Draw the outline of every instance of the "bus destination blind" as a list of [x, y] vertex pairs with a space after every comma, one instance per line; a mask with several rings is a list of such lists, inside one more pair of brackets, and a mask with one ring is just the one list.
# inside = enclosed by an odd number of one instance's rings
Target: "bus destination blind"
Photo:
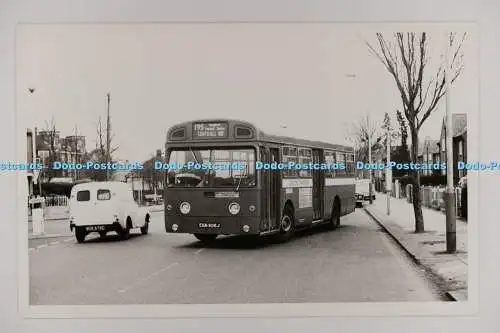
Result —
[[228, 127], [226, 123], [195, 123], [193, 126], [193, 137], [202, 139], [207, 138], [227, 138], [227, 131]]

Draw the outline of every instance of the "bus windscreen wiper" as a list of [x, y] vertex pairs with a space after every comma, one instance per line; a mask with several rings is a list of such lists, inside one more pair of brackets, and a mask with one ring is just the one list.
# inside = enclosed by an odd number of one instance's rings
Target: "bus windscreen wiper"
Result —
[[248, 175], [248, 164], [245, 164], [245, 169], [244, 169], [245, 171], [243, 175], [241, 175], [237, 186], [235, 190], [235, 192], [238, 192], [239, 191], [239, 187], [240, 187], [242, 179]]
[[191, 149], [193, 148], [189, 148], [190, 152], [191, 152], [194, 159], [196, 163], [196, 164], [200, 164], [196, 157], [196, 156], [193, 150]]

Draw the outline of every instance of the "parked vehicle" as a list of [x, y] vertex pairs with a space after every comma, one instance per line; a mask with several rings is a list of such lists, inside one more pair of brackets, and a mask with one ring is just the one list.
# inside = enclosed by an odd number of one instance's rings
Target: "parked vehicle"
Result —
[[70, 231], [75, 230], [75, 236], [79, 244], [83, 242], [88, 234], [96, 232], [103, 238], [108, 232], [113, 231], [117, 233], [124, 239], [128, 239], [132, 229], [139, 228], [143, 235], [147, 235], [150, 218], [150, 214], [147, 208], [139, 206], [133, 197], [133, 191], [129, 184], [116, 181], [111, 181], [107, 182], [92, 182], [75, 185], [72, 189], [70, 199]]
[[[359, 202], [362, 206], [364, 200], [365, 201], [369, 201], [370, 199], [369, 191], [370, 181], [369, 179], [357, 179], [356, 182], [355, 192], [356, 194], [356, 204], [359, 205]], [[375, 194], [372, 188], [372, 200], [375, 200]]]

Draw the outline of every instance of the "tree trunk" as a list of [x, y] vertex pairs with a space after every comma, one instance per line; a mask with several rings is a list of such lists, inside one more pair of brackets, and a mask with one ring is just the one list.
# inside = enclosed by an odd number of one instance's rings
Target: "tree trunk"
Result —
[[[422, 233], [425, 231], [422, 210], [421, 196], [420, 179], [420, 175], [418, 170], [412, 170], [411, 173], [413, 182], [412, 186], [413, 204], [415, 220], [415, 233]], [[411, 159], [413, 163], [418, 163], [418, 147], [419, 143], [418, 136], [418, 132], [416, 128], [411, 128], [412, 143], [411, 144]]]

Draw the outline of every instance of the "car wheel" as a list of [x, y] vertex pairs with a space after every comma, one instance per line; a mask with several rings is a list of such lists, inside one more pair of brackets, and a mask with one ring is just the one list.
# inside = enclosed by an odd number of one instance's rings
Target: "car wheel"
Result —
[[142, 235], [146, 235], [148, 234], [149, 226], [149, 222], [146, 222], [144, 226], [140, 228], [141, 233]]
[[86, 233], [84, 229], [80, 227], [76, 227], [75, 232], [75, 237], [78, 243], [82, 243], [84, 242], [86, 237]]

